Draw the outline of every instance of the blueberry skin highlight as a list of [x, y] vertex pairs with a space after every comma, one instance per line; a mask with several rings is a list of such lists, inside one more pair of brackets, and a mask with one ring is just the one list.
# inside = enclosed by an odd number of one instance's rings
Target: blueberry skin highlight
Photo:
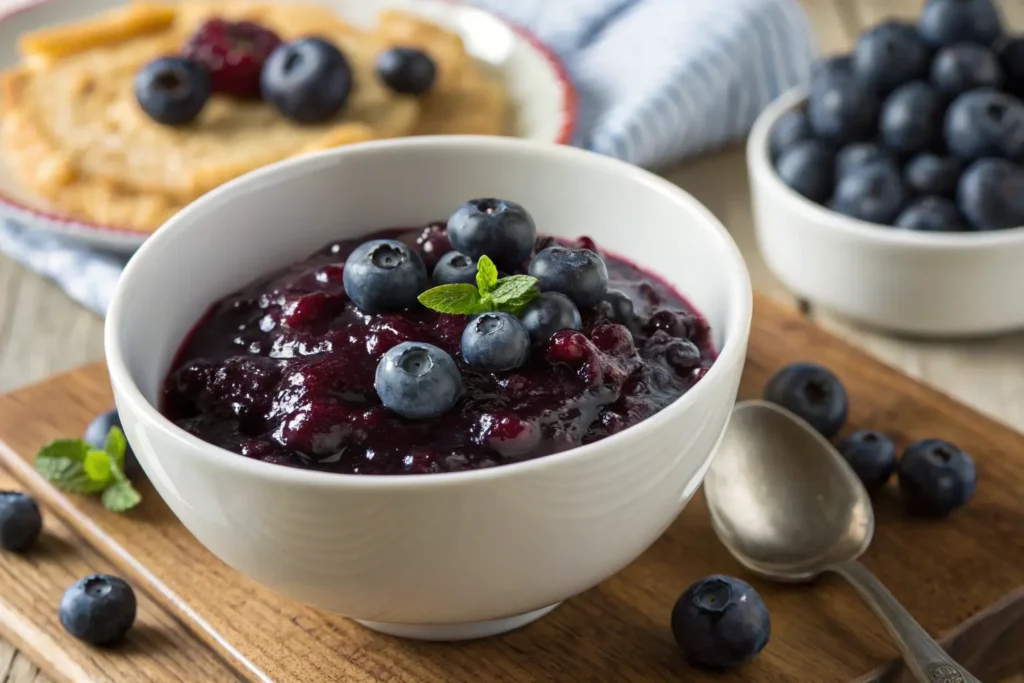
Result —
[[407, 245], [397, 240], [372, 240], [359, 246], [351, 253], [346, 261], [343, 274], [343, 282], [346, 293], [357, 306], [368, 313], [376, 313], [387, 310], [397, 310], [417, 304], [417, 296], [428, 288], [428, 279], [425, 266], [418, 254]]
[[85, 577], [76, 582], [64, 592], [59, 608], [59, 618], [62, 625], [69, 634], [87, 643], [98, 646], [112, 645], [123, 639], [134, 623], [136, 617], [137, 603], [133, 588], [122, 579], [108, 575], [98, 574]]
[[530, 348], [530, 339], [528, 331], [516, 317], [508, 313], [484, 313], [471, 319], [464, 330], [461, 340], [461, 353], [466, 362], [478, 369], [489, 372], [504, 372], [521, 367], [528, 360]]
[[374, 387], [384, 406], [405, 418], [418, 420], [436, 417], [446, 412], [455, 404], [462, 392], [461, 374], [453, 359], [441, 349], [430, 344], [418, 342], [402, 342], [386, 352], [377, 365]]
[[955, 445], [940, 439], [927, 439], [913, 443], [907, 447], [899, 463], [897, 471], [901, 492], [910, 511], [924, 516], [937, 517], [945, 516], [968, 502], [975, 492], [977, 481], [974, 461], [968, 454]]

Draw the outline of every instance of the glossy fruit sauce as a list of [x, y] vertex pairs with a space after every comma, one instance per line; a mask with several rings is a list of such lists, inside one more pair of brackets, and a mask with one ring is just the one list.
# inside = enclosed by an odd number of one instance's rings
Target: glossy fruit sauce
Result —
[[[385, 236], [415, 244], [429, 270], [451, 248], [440, 223], [420, 229], [390, 230], [364, 238], [331, 243], [305, 260], [265, 276], [213, 305], [181, 347], [165, 384], [163, 410], [170, 419], [199, 438], [243, 456], [294, 467], [352, 474], [399, 474], [449, 472], [497, 466], [564, 451], [612, 435], [657, 413], [692, 387], [712, 365], [714, 354], [707, 325], [672, 288], [624, 261], [603, 253], [609, 273], [609, 288], [626, 293], [634, 302], [634, 316], [623, 325], [611, 321], [615, 316], [607, 302], [582, 311], [583, 330], [557, 332], [546, 345], [534, 347], [525, 366], [508, 373], [481, 373], [467, 366], [458, 352], [466, 318], [418, 308], [372, 316], [361, 311], [346, 296], [342, 282], [345, 258], [360, 242]], [[464, 394], [454, 407], [438, 418], [418, 422], [401, 418], [383, 407], [373, 387], [376, 365], [385, 351], [403, 341], [431, 342], [452, 355], [462, 372]], [[595, 249], [589, 238], [581, 238], [575, 245]], [[551, 238], [539, 238], [538, 249], [552, 244]]]

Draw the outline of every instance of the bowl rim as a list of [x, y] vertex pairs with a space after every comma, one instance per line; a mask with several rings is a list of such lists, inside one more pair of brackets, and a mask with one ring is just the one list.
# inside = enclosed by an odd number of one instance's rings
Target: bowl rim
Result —
[[958, 250], [971, 251], [1024, 243], [1024, 226], [995, 231], [973, 231], [953, 233], [929, 233], [897, 229], [846, 216], [808, 199], [788, 187], [777, 173], [769, 152], [769, 135], [776, 122], [783, 116], [807, 101], [807, 89], [801, 85], [785, 92], [768, 105], [756, 119], [747, 143], [747, 162], [753, 179], [766, 184], [773, 195], [787, 202], [792, 209], [804, 213], [808, 223], [816, 228], [837, 231], [850, 237], [872, 241], [899, 249], [929, 249], [939, 251]]
[[[159, 430], [179, 445], [226, 469], [257, 478], [319, 487], [422, 488], [469, 484], [524, 475], [585, 459], [598, 449], [621, 448], [644, 433], [663, 428], [712, 391], [712, 385], [730, 381], [730, 373], [743, 366], [752, 317], [752, 290], [749, 274], [739, 248], [721, 222], [689, 193], [648, 171], [616, 159], [577, 148], [511, 138], [484, 136], [434, 136], [363, 142], [270, 164], [218, 187], [171, 218], [148, 239], [129, 262], [119, 280], [105, 323], [105, 352], [112, 385], [134, 415], [149, 428]], [[728, 306], [723, 327], [727, 332], [715, 363], [696, 385], [664, 409], [640, 423], [597, 442], [539, 458], [485, 469], [418, 475], [345, 474], [293, 468], [246, 458], [193, 436], [170, 421], [144, 397], [127, 368], [121, 342], [122, 332], [130, 325], [123, 312], [125, 292], [136, 287], [150, 260], [159, 258], [168, 239], [177, 239], [178, 231], [194, 225], [192, 217], [196, 207], [223, 201], [250, 184], [265, 186], [279, 176], [288, 175], [307, 166], [322, 164], [341, 165], [348, 159], [405, 149], [425, 150], [454, 148], [499, 155], [532, 155], [540, 163], [552, 157], [605, 169], [621, 176], [622, 181], [642, 184], [671, 198], [695, 218], [700, 230], [709, 230], [725, 249], [726, 262], [720, 270], [723, 286], [728, 287]], [[193, 228], [196, 236], [203, 231]]]
[[[435, 0], [436, 2], [459, 7], [465, 10], [487, 14], [506, 27], [538, 53], [548, 65], [558, 83], [562, 98], [562, 116], [555, 144], [570, 144], [578, 131], [579, 123], [578, 93], [562, 60], [554, 50], [529, 29], [500, 13], [471, 4], [468, 0]], [[15, 215], [61, 226], [66, 230], [83, 231], [133, 242], [148, 239], [155, 231], [106, 224], [85, 218], [79, 218], [50, 209], [34, 206], [0, 189], [0, 205]], [[58, 4], [67, 0], [32, 0], [0, 12], [0, 23], [48, 4]]]

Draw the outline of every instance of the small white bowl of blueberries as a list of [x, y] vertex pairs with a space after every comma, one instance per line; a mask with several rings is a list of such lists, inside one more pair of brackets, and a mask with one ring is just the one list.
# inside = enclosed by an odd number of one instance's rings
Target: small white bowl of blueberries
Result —
[[747, 150], [759, 247], [771, 271], [800, 298], [854, 320], [897, 333], [924, 336], [977, 336], [1024, 328], [1024, 222], [1024, 36], [1008, 35], [993, 0], [929, 0], [916, 23], [890, 20], [864, 31], [851, 53], [824, 58], [814, 68], [810, 86], [784, 94], [761, 114], [752, 131]]

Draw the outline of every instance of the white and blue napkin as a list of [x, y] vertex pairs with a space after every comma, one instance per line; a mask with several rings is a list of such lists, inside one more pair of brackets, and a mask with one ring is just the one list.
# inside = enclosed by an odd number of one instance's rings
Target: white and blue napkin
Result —
[[[574, 144], [646, 167], [662, 166], [744, 137], [761, 109], [785, 90], [808, 81], [815, 50], [812, 32], [797, 0], [472, 0], [528, 29], [560, 56], [578, 91], [580, 121]], [[57, 282], [72, 298], [103, 315], [125, 258], [81, 248], [74, 243], [10, 221], [0, 225], [0, 251]]]

